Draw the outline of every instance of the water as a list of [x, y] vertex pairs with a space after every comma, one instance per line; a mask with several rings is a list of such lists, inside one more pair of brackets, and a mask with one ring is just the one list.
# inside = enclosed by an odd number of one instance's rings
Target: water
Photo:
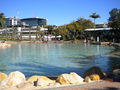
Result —
[[11, 46], [13, 47], [0, 49], [0, 71], [8, 74], [9, 73], [17, 70], [22, 72], [28, 77], [34, 75], [38, 75], [55, 76], [64, 73], [75, 72], [81, 75], [82, 75], [85, 70], [93, 66], [99, 66], [103, 71], [107, 71], [110, 66], [109, 63], [110, 59], [109, 57], [111, 56], [107, 55], [107, 54], [115, 50], [115, 48], [107, 46], [93, 45], [75, 44], [14, 44]]

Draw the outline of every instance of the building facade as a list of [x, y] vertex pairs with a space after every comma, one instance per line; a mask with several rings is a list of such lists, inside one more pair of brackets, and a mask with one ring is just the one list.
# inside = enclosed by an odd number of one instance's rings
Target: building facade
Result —
[[107, 26], [109, 25], [106, 23], [100, 23], [102, 24], [97, 24], [96, 23], [95, 28], [86, 29], [84, 30], [85, 34], [87, 37], [88, 38], [92, 40], [94, 40], [98, 42], [107, 40], [110, 41], [114, 41], [114, 37], [115, 33], [113, 29]]
[[20, 20], [23, 22], [24, 22], [30, 26], [30, 27], [35, 26], [42, 26], [47, 25], [47, 19], [36, 17], [32, 17], [34, 18], [25, 18]]
[[14, 17], [10, 17], [12, 18], [6, 18], [6, 26], [9, 27], [13, 26], [18, 25], [18, 24], [20, 20], [19, 20]]
[[8, 27], [12, 27], [15, 26], [13, 27], [19, 26], [20, 27], [25, 26], [29, 26], [24, 22], [23, 22], [19, 19], [15, 17], [9, 17], [11, 18], [6, 18], [6, 19], [5, 23], [6, 21], [5, 26]]

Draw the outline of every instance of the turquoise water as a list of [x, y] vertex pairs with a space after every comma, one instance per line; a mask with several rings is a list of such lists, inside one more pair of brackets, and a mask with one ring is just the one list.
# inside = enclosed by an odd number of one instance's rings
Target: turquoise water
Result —
[[0, 71], [8, 74], [9, 72], [17, 70], [23, 72], [26, 76], [37, 75], [55, 76], [64, 73], [75, 72], [81, 75], [82, 75], [84, 71], [90, 67], [94, 66], [98, 66], [102, 68], [103, 71], [107, 71], [109, 67], [108, 63], [109, 59], [108, 55], [106, 55], [115, 49], [113, 47], [96, 45], [75, 44], [14, 44], [11, 46], [13, 47], [0, 49]]

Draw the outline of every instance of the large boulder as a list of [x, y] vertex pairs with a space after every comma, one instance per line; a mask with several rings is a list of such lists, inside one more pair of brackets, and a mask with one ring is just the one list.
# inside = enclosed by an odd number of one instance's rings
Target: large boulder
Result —
[[56, 81], [52, 80], [45, 76], [34, 76], [30, 77], [27, 81], [34, 84], [34, 86], [49, 86], [50, 84], [54, 84], [55, 82]]
[[14, 71], [16, 72], [11, 72], [8, 77], [8, 78], [1, 82], [1, 85], [7, 87], [15, 86], [25, 82], [26, 78], [25, 80], [25, 75], [22, 73], [18, 71]]
[[83, 76], [84, 78], [91, 75], [95, 74], [99, 75], [101, 79], [105, 78], [105, 76], [101, 69], [99, 67], [95, 66], [93, 67], [92, 67], [85, 72]]
[[83, 81], [84, 79], [77, 74], [73, 72], [69, 74], [62, 74], [59, 76], [58, 77], [56, 81], [60, 83], [61, 84], [78, 84], [83, 83]]
[[0, 82], [4, 80], [8, 77], [5, 73], [0, 72]]

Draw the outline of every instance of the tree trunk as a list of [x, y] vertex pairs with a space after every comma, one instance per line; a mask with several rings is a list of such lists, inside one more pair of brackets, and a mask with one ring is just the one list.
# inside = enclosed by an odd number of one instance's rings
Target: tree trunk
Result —
[[31, 42], [31, 32], [29, 28], [29, 39]]

